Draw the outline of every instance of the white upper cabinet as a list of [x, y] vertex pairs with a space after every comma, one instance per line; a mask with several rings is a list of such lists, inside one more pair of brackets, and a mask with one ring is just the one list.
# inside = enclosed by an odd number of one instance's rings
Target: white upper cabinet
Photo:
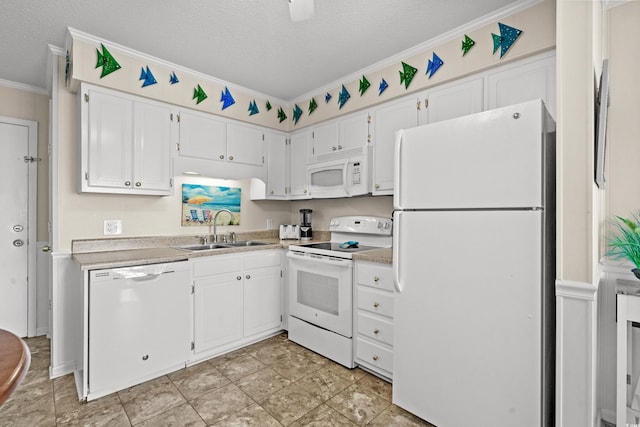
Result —
[[312, 131], [313, 145], [313, 155], [317, 158], [321, 158], [336, 152], [338, 151], [339, 141], [339, 133], [337, 120], [331, 120], [331, 121], [315, 126]]
[[80, 94], [81, 112], [80, 127], [81, 139], [80, 192], [116, 193], [125, 194], [169, 195], [172, 191], [171, 150], [172, 112], [168, 105], [106, 89], [83, 84]]
[[309, 156], [312, 149], [312, 132], [308, 130], [303, 130], [298, 132], [291, 134], [289, 148], [290, 169], [289, 196], [292, 199], [301, 199], [310, 198], [308, 190], [307, 175], [307, 165]]
[[262, 129], [254, 126], [231, 123], [227, 123], [227, 160], [231, 162], [259, 166], [264, 165], [264, 154], [263, 150], [264, 140], [264, 133]]
[[267, 131], [266, 136], [267, 148], [268, 152], [267, 157], [267, 169], [266, 197], [270, 199], [286, 199], [288, 194], [289, 164], [289, 148], [288, 150], [289, 140], [286, 134], [271, 131]]
[[487, 109], [492, 109], [537, 99], [543, 99], [551, 115], [556, 117], [556, 77], [555, 52], [551, 52], [501, 67], [487, 73]]
[[227, 132], [226, 121], [209, 114], [182, 110], [179, 114], [179, 144], [178, 148], [179, 156], [190, 157], [198, 159], [224, 161], [226, 157], [226, 144]]
[[470, 79], [464, 79], [447, 84], [425, 91], [418, 96], [420, 104], [419, 120], [419, 124], [422, 125], [459, 117], [483, 111], [483, 77], [477, 77]]
[[394, 182], [394, 157], [395, 135], [396, 131], [417, 126], [418, 122], [418, 115], [416, 99], [413, 95], [393, 102], [384, 104], [374, 111], [371, 125], [372, 131], [371, 137], [373, 146], [372, 191], [373, 195], [393, 194]]
[[329, 121], [313, 127], [312, 132], [313, 145], [311, 162], [319, 162], [341, 158], [346, 158], [363, 154], [367, 148], [369, 137], [369, 113], [356, 113], [350, 115], [335, 119]]

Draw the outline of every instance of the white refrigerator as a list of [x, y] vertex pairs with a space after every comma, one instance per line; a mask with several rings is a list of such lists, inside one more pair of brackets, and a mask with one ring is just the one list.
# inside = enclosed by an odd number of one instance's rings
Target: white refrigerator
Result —
[[393, 403], [440, 427], [457, 427], [466, 425], [518, 427], [554, 425], [555, 268], [555, 126], [542, 101], [538, 100], [397, 132], [395, 152], [395, 175], [393, 265], [396, 290], [394, 306], [394, 362]]

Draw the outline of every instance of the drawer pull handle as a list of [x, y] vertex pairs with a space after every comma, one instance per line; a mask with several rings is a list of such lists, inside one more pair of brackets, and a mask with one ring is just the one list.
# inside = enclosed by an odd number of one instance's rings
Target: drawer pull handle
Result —
[[241, 280], [243, 278], [241, 276], [237, 276], [236, 278], [237, 280]]
[[148, 355], [143, 355], [142, 358], [143, 361], [145, 361], [149, 359], [149, 355], [147, 354]]
[[375, 355], [371, 358], [375, 361], [376, 361], [380, 358], [376, 355]]
[[252, 277], [248, 274], [244, 277], [246, 277], [246, 279], [250, 279]]
[[379, 307], [379, 303], [378, 302], [374, 302], [373, 305], [374, 308], [378, 308]]
[[374, 276], [374, 282], [378, 282], [380, 279], [378, 276]]
[[377, 335], [380, 331], [378, 330], [380, 329], [375, 329], [374, 328], [373, 333]]

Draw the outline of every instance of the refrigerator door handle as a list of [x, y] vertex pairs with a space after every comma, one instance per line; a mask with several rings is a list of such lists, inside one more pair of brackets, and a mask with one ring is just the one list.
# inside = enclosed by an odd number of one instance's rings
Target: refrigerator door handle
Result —
[[399, 267], [400, 259], [400, 246], [399, 242], [401, 218], [402, 212], [394, 212], [393, 216], [394, 224], [394, 229], [392, 239], [392, 257], [393, 275], [394, 285], [396, 292], [401, 293], [402, 291], [402, 287], [400, 281]]
[[404, 131], [405, 130], [398, 130], [395, 134], [394, 169], [394, 208], [402, 208], [400, 188], [401, 183], [400, 180], [400, 170], [401, 158], [400, 160]]

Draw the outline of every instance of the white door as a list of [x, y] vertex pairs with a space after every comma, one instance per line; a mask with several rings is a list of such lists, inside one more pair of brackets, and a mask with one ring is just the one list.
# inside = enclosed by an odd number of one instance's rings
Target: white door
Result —
[[427, 91], [424, 95], [424, 108], [421, 109], [419, 115], [419, 124], [421, 125], [464, 116], [482, 111], [483, 105], [483, 78], [476, 78], [469, 80], [465, 80], [461, 82], [455, 82], [436, 89]]
[[312, 134], [308, 131], [302, 131], [291, 135], [290, 140], [290, 172], [289, 195], [293, 199], [302, 198], [308, 198], [307, 167], [307, 163], [312, 146]]
[[358, 153], [363, 153], [363, 148], [367, 146], [369, 137], [369, 117], [368, 113], [360, 113], [353, 116], [340, 120], [339, 125], [338, 151], [345, 151], [354, 150]]
[[35, 300], [35, 203], [29, 203], [35, 200], [36, 176], [36, 164], [28, 159], [37, 155], [37, 123], [0, 117], [0, 142], [3, 154], [0, 170], [0, 180], [2, 187], [0, 194], [0, 204], [4, 207], [0, 210], [2, 245], [2, 251], [0, 255], [2, 274], [0, 281], [0, 328], [8, 330], [22, 337], [29, 335], [29, 319], [35, 329], [35, 303], [28, 303]]
[[264, 162], [264, 152], [263, 148], [264, 142], [264, 134], [262, 129], [255, 127], [240, 125], [232, 123], [227, 123], [227, 160], [232, 162], [258, 166], [263, 166]]
[[268, 161], [267, 180], [267, 198], [284, 199], [287, 195], [288, 156], [287, 143], [287, 135], [274, 132], [267, 132], [268, 146]]
[[134, 152], [133, 159], [134, 163], [133, 188], [138, 189], [156, 190], [170, 192], [171, 188], [171, 179], [173, 175], [171, 169], [171, 109], [161, 104], [140, 102], [136, 101], [133, 106], [134, 116]]
[[226, 156], [226, 147], [227, 129], [225, 120], [216, 118], [209, 114], [183, 111], [179, 115], [179, 120], [180, 124], [179, 129], [179, 155], [182, 157], [190, 157], [209, 160], [225, 160]]
[[338, 124], [336, 120], [316, 126], [313, 130], [313, 154], [315, 158], [328, 155], [334, 153], [338, 150], [339, 135]]

